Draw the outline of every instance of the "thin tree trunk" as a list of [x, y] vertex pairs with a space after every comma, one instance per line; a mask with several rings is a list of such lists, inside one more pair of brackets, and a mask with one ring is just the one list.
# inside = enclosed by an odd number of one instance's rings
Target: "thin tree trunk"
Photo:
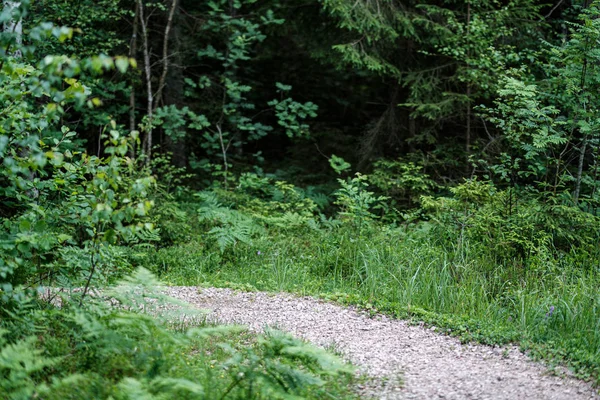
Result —
[[102, 143], [102, 136], [103, 130], [100, 126], [98, 134], [98, 144], [97, 153], [97, 157], [100, 157], [101, 153]]
[[576, 186], [574, 194], [574, 198], [573, 200], [575, 205], [577, 205], [579, 199], [581, 188], [583, 168], [585, 155], [587, 148], [587, 136], [584, 136], [580, 150], [580, 152], [578, 164], [578, 168], [576, 178]]
[[[466, 91], [467, 99], [466, 132], [465, 145], [465, 149], [467, 161], [466, 165], [468, 171], [469, 167], [469, 163], [468, 162], [471, 150], [471, 91], [471, 86], [470, 82], [467, 82], [467, 93]], [[470, 37], [471, 8], [470, 0], [467, 5], [467, 45], [469, 45]], [[471, 49], [467, 48], [467, 57], [470, 57], [470, 50]], [[467, 71], [470, 69], [467, 63]]]
[[148, 41], [148, 36], [147, 21], [144, 16], [144, 8], [142, 0], [137, 0], [139, 15], [139, 19], [142, 30], [142, 34], [144, 65], [146, 78], [147, 98], [147, 114], [148, 124], [143, 148], [146, 156], [146, 163], [149, 164], [151, 160], [152, 142], [152, 136], [153, 130], [152, 126], [153, 112], [153, 99], [151, 75], [150, 53]]
[[228, 146], [225, 146], [223, 135], [220, 122], [216, 126], [216, 128], [218, 132], [220, 144], [222, 152], [224, 169], [224, 185], [227, 190], [228, 184], [227, 179], [228, 169], [227, 154]]
[[[587, 134], [583, 131], [582, 145], [581, 143], [580, 154], [578, 164], [578, 168], [576, 178], [576, 184], [573, 199], [574, 205], [578, 204], [580, 194], [584, 160], [587, 147]], [[583, 102], [583, 115], [585, 116], [587, 113], [585, 90], [586, 79], [588, 63], [587, 52], [589, 48], [589, 38], [586, 39], [584, 58], [581, 75], [581, 95]], [[586, 0], [586, 8], [589, 4]]]
[[[131, 133], [136, 130], [135, 103], [135, 82], [132, 77], [131, 84], [129, 104], [129, 129]], [[137, 53], [137, 39], [139, 20], [139, 5], [140, 4], [136, 3], [135, 14], [133, 26], [133, 32], [131, 40], [129, 56], [131, 58], [135, 58]], [[132, 159], [136, 157], [136, 144], [134, 143], [131, 149], [130, 155]]]
[[[597, 146], [596, 148], [596, 152], [591, 154], [593, 154], [594, 166], [594, 172], [592, 180], [594, 183], [590, 197], [593, 199], [595, 197], [598, 185], [598, 152], [599, 150]], [[597, 213], [597, 207], [594, 207], [591, 214], [596, 215]], [[590, 212], [591, 202], [588, 205], [588, 210], [586, 211]]]
[[470, 101], [471, 91], [471, 87], [469, 84], [467, 87], [467, 97], [468, 97], [466, 110], [467, 114], [466, 119], [466, 131], [465, 150], [467, 155], [467, 159], [470, 154], [471, 150], [471, 110]]
[[158, 104], [158, 102], [162, 100], [162, 94], [168, 72], [169, 66], [169, 62], [168, 45], [170, 33], [178, 1], [177, 0], [173, 0], [165, 28], [163, 46], [163, 59], [162, 61], [163, 65], [163, 69], [159, 81], [158, 86], [158, 90], [155, 96], [156, 103], [155, 108]]

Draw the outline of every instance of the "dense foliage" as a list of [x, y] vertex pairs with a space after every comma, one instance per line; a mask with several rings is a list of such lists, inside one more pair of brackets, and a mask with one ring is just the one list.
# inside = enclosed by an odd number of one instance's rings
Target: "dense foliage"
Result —
[[239, 288], [309, 293], [435, 324], [468, 340], [495, 343], [517, 342], [539, 356], [568, 365], [585, 378], [600, 379], [599, 212], [600, 102], [600, 2], [563, 0], [551, 6], [534, 0], [492, 1], [307, 0], [301, 3], [276, 0], [82, 0], [73, 5], [65, 0], [4, 1], [0, 18], [0, 208], [0, 398], [282, 398], [352, 397], [349, 369], [332, 356], [275, 331], [258, 337], [230, 328], [206, 326], [199, 317], [181, 323], [183, 314], [157, 316], [152, 306], [173, 301], [161, 295], [159, 279], [183, 285], [227, 285]]

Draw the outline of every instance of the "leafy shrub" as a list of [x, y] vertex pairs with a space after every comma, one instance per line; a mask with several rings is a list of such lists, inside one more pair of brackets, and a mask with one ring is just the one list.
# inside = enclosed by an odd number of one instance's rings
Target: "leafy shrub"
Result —
[[552, 198], [543, 201], [529, 193], [517, 192], [513, 189], [499, 190], [491, 183], [472, 179], [451, 189], [454, 198], [440, 197], [422, 197], [423, 207], [431, 212], [437, 235], [442, 243], [464, 249], [466, 242], [479, 247], [503, 265], [513, 261], [526, 262], [533, 255], [551, 254], [558, 258], [560, 252], [569, 252], [574, 249], [589, 251], [596, 246], [598, 229], [600, 222], [598, 218], [575, 207], [558, 202]]
[[287, 182], [283, 181], [275, 180], [252, 173], [245, 173], [240, 176], [238, 185], [234, 194], [239, 196], [235, 200], [246, 200], [239, 203], [239, 208], [252, 214], [259, 215], [266, 218], [281, 216], [287, 213], [292, 213], [309, 218], [314, 216], [317, 209], [317, 206], [313, 200], [306, 196], [304, 191]]
[[420, 163], [409, 161], [402, 159], [396, 160], [379, 160], [375, 162], [373, 171], [369, 177], [369, 181], [376, 187], [383, 192], [384, 195], [390, 198], [392, 207], [405, 207], [410, 208], [419, 205], [421, 196], [428, 194], [440, 187], [429, 175], [424, 172], [424, 166]]
[[336, 199], [335, 203], [341, 208], [339, 214], [340, 218], [351, 222], [357, 229], [360, 235], [361, 227], [378, 218], [372, 211], [385, 208], [383, 202], [387, 198], [383, 196], [375, 196], [373, 192], [369, 191], [368, 176], [356, 173], [354, 177], [346, 180], [338, 179], [341, 187], [335, 194]]
[[185, 173], [185, 168], [177, 167], [172, 164], [172, 153], [160, 154], [156, 148], [151, 163], [150, 168], [155, 176], [158, 177], [155, 189], [148, 195], [152, 200], [154, 205], [150, 212], [150, 217], [157, 230], [160, 235], [160, 246], [167, 246], [189, 240], [193, 229], [193, 225], [190, 221], [194, 218], [194, 212], [183, 209], [177, 199], [185, 198], [189, 191], [183, 186], [183, 182], [192, 176]]
[[[95, 275], [114, 272], [114, 245], [157, 239], [146, 216], [153, 203], [146, 198], [155, 180], [136, 169], [135, 161], [127, 157], [129, 146], [138, 139], [136, 134], [122, 135], [114, 121], [101, 129], [105, 157], [91, 156], [82, 151], [77, 133], [60, 122], [66, 108], [76, 105], [94, 107], [100, 103], [91, 98], [90, 90], [76, 78], [84, 72], [97, 76], [108, 70], [126, 70], [132, 61], [124, 57], [95, 56], [84, 60], [48, 55], [36, 64], [32, 47], [21, 48], [28, 58], [14, 58], [4, 52], [0, 55], [2, 74], [0, 81], [0, 102], [8, 105], [0, 115], [0, 158], [4, 164], [0, 171], [0, 286], [1, 316], [17, 308], [25, 291], [20, 290], [25, 284], [29, 288], [56, 283], [85, 286], [82, 299]], [[33, 43], [53, 38], [63, 41], [71, 37], [74, 30], [45, 23], [30, 30], [28, 40]], [[0, 37], [3, 46], [15, 38], [5, 31]], [[72, 262], [72, 254], [77, 254], [80, 262]]]

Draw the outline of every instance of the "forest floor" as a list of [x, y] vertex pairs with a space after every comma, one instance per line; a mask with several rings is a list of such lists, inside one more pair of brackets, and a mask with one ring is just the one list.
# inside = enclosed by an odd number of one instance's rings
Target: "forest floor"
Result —
[[600, 399], [596, 390], [589, 384], [571, 377], [567, 371], [559, 368], [552, 369], [531, 360], [514, 346], [494, 347], [472, 344], [461, 344], [458, 339], [437, 332], [435, 328], [415, 325], [381, 315], [371, 316], [352, 307], [346, 307], [308, 297], [260, 292], [242, 292], [224, 289], [173, 286], [168, 289], [168, 294], [209, 312], [209, 321], [241, 324], [260, 332], [267, 326], [286, 331], [320, 346], [333, 349], [359, 368], [366, 378], [358, 381], [361, 397], [383, 399], [540, 399]]

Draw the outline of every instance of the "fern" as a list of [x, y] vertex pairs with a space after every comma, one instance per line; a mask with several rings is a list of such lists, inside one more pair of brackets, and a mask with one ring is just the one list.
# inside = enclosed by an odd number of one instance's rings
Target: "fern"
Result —
[[[351, 374], [354, 370], [337, 357], [303, 342], [286, 333], [271, 329], [267, 329], [264, 336], [258, 338], [260, 356], [251, 348], [245, 348], [240, 351], [226, 344], [222, 346], [223, 350], [230, 354], [229, 360], [224, 363], [223, 367], [235, 378], [233, 387], [237, 387], [240, 392], [240, 398], [248, 398], [243, 395], [253, 393], [256, 382], [260, 382], [258, 388], [263, 398], [276, 399], [301, 399], [304, 391], [310, 387], [318, 387], [324, 385], [323, 377], [327, 375], [338, 376], [342, 374]], [[294, 367], [300, 363], [302, 368]]]
[[224, 226], [213, 228], [208, 232], [209, 236], [213, 238], [216, 242], [221, 252], [224, 252], [228, 247], [232, 247], [239, 241], [243, 243], [249, 244], [251, 243], [251, 239], [245, 227], [239, 226]]
[[313, 201], [317, 206], [320, 210], [323, 210], [330, 206], [330, 198], [326, 195], [324, 193], [316, 192], [313, 187], [308, 187], [307, 191], [306, 192], [307, 197]]
[[275, 226], [279, 228], [287, 230], [301, 228], [299, 227], [309, 226], [309, 222], [315, 220], [300, 214], [293, 212], [287, 211], [282, 216], [270, 217], [266, 217], [262, 220], [269, 225]]
[[203, 192], [197, 195], [204, 201], [198, 210], [199, 220], [201, 222], [207, 223], [213, 226], [207, 233], [208, 237], [216, 242], [221, 252], [224, 252], [227, 248], [235, 246], [239, 242], [251, 244], [253, 237], [258, 235], [264, 233], [264, 228], [254, 219], [236, 210], [221, 205], [216, 195], [212, 193]]
[[3, 336], [9, 331], [4, 330], [0, 330], [0, 377], [0, 398], [7, 399], [31, 399], [37, 388], [31, 375], [36, 374], [49, 367], [55, 366], [61, 359], [42, 357], [43, 351], [36, 348], [37, 337], [30, 336], [13, 344], [7, 343]]
[[141, 266], [131, 275], [124, 278], [113, 287], [107, 290], [105, 294], [114, 303], [115, 301], [126, 308], [138, 310], [151, 314], [160, 319], [174, 321], [172, 320], [179, 319], [183, 316], [204, 316], [204, 311], [194, 308], [188, 304], [164, 294], [166, 287], [151, 272]]
[[310, 363], [314, 363], [312, 370], [320, 370], [328, 374], [349, 373], [353, 372], [352, 368], [338, 357], [329, 353], [324, 350], [297, 339], [286, 333], [272, 329], [266, 329], [266, 337], [262, 342], [263, 346], [267, 347], [271, 351], [278, 355], [284, 355], [289, 357], [301, 359]]
[[198, 383], [186, 379], [178, 378], [169, 378], [159, 377], [152, 380], [144, 379], [128, 378], [123, 379], [118, 385], [118, 389], [121, 391], [119, 398], [131, 400], [161, 400], [169, 398], [203, 399], [204, 391], [203, 386]]

